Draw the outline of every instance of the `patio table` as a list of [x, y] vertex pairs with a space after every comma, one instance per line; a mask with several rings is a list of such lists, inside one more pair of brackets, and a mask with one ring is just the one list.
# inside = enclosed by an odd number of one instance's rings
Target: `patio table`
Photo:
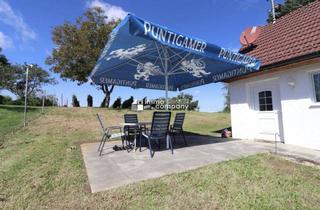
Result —
[[[150, 125], [153, 123], [151, 122], [139, 122], [137, 123], [120, 123], [120, 125], [124, 127], [125, 126], [133, 126], [137, 127], [135, 126], [139, 127], [140, 130], [142, 126], [147, 127], [145, 126]], [[135, 152], [137, 148], [136, 144], [137, 146], [137, 140], [136, 136], [137, 130], [135, 127], [134, 132], [135, 130], [134, 134], [135, 132], [134, 143], [134, 150]], [[168, 150], [169, 146], [169, 140], [170, 136], [168, 135], [167, 134], [166, 143], [166, 147]]]
[[137, 137], [136, 139], [137, 130], [136, 128], [137, 126], [140, 131], [142, 127], [147, 127], [145, 126], [150, 125], [153, 123], [151, 122], [140, 122], [136, 123], [121, 123], [122, 126], [132, 126], [136, 127], [134, 129], [135, 138], [134, 136], [134, 151], [136, 151], [137, 147]]

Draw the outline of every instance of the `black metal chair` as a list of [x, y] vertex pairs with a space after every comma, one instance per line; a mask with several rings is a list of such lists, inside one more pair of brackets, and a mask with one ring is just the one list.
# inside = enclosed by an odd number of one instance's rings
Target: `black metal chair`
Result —
[[138, 123], [138, 118], [137, 114], [124, 114], [124, 119], [125, 123]]
[[183, 127], [185, 117], [185, 113], [177, 113], [175, 117], [175, 119], [173, 124], [170, 128], [170, 132], [173, 138], [175, 144], [176, 144], [175, 135], [179, 134], [182, 135], [185, 145], [187, 145], [187, 142], [184, 134]]
[[168, 137], [169, 142], [169, 146], [171, 150], [172, 155], [173, 153], [173, 148], [171, 139], [169, 133], [170, 120], [171, 116], [171, 112], [154, 112], [153, 115], [152, 123], [151, 128], [149, 131], [147, 128], [145, 133], [141, 133], [140, 138], [140, 152], [141, 150], [141, 140], [144, 136], [147, 140], [151, 158], [154, 156], [154, 152], [152, 148], [152, 144], [153, 142], [157, 143], [159, 148], [160, 148], [161, 140], [165, 140], [166, 141]]
[[[117, 138], [121, 138], [122, 140], [122, 145], [124, 148], [124, 134], [122, 131], [122, 130], [121, 126], [115, 126], [105, 127], [103, 122], [99, 114], [96, 114], [98, 120], [101, 127], [102, 134], [102, 138], [101, 140], [98, 148], [99, 156], [101, 156], [104, 146], [106, 141]], [[121, 132], [117, 133], [111, 133], [115, 130], [119, 130]]]
[[[124, 127], [124, 131], [126, 140], [126, 144], [131, 141], [133, 141], [132, 138], [136, 138], [136, 135], [140, 134], [139, 127], [138, 125], [127, 125], [125, 126]], [[138, 123], [138, 118], [137, 114], [124, 114], [124, 122], [127, 123]]]

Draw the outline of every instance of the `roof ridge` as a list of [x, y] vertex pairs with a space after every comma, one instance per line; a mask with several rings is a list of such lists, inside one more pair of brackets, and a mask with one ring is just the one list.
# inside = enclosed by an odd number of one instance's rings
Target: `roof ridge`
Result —
[[295, 9], [284, 15], [275, 20], [275, 23], [271, 22], [265, 25], [262, 26], [264, 26], [273, 25], [277, 23], [279, 21], [285, 18], [288, 18], [296, 13], [300, 12], [300, 10], [305, 9], [309, 7], [313, 6], [313, 4], [320, 3], [320, 0], [316, 0], [313, 2], [311, 2], [305, 5], [303, 5], [301, 6], [296, 9]]
[[262, 30], [260, 36], [254, 41], [252, 46], [242, 46], [239, 51], [242, 53], [258, 58], [261, 62], [263, 66], [286, 61], [291, 60], [296, 57], [300, 57], [309, 54], [315, 53], [320, 51], [320, 0], [316, 0], [289, 13], [281, 17], [276, 22], [260, 26]]

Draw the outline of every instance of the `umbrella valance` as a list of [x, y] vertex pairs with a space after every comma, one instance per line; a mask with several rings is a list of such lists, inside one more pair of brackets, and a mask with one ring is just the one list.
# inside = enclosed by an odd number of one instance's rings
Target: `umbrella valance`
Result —
[[165, 27], [147, 21], [133, 15], [129, 14], [112, 32], [104, 49], [90, 77], [93, 82], [97, 84], [107, 84], [123, 86], [128, 86], [134, 88], [141, 88], [171, 90], [173, 91], [186, 89], [243, 75], [259, 70], [260, 62], [255, 58], [231, 51], [197, 38], [178, 33]]

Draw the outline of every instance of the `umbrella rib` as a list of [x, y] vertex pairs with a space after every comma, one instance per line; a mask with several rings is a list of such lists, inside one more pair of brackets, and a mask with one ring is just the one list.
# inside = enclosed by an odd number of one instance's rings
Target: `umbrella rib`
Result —
[[187, 58], [191, 53], [190, 52], [188, 53], [182, 58], [181, 59], [172, 69], [170, 72], [173, 73], [177, 70], [181, 68], [175, 69], [175, 68], [183, 62], [185, 58]]
[[159, 48], [156, 42], [157, 41], [154, 41], [155, 47], [156, 45], [157, 51], [159, 56], [157, 57], [159, 57], [161, 62], [162, 68], [164, 68], [164, 64], [162, 58], [161, 57], [161, 53]]
[[179, 55], [185, 53], [184, 51], [183, 51], [179, 53], [174, 52], [174, 50], [172, 50], [172, 49], [168, 47], [168, 48], [174, 55], [168, 58], [171, 59], [169, 58], [177, 56], [181, 58], [182, 60], [183, 57]]
[[106, 73], [107, 72], [112, 71], [112, 70], [121, 66], [126, 65], [130, 62], [130, 60], [125, 62], [124, 62], [120, 64], [114, 66], [110, 68], [104, 72], [96, 73], [96, 76], [99, 76]]
[[190, 72], [183, 71], [181, 72], [174, 72], [169, 74], [172, 75], [176, 75], [181, 74], [188, 73]]

